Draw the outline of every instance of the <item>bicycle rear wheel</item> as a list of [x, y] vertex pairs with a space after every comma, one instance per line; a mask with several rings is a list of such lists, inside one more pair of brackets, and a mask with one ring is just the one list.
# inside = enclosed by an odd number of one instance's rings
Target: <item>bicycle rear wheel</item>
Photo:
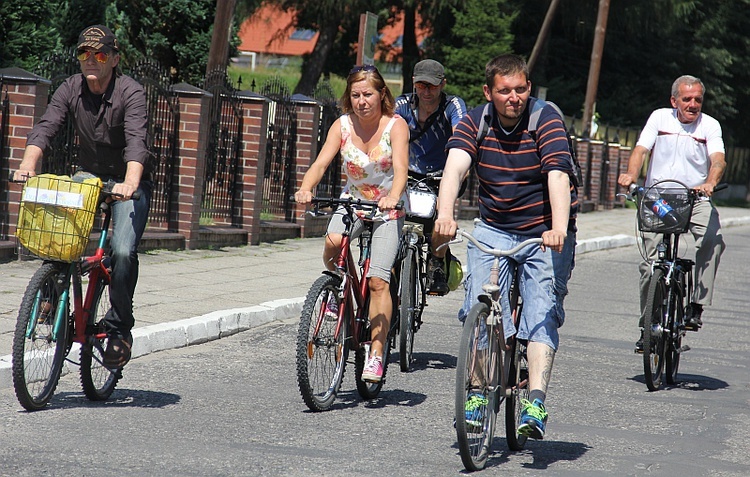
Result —
[[330, 409], [340, 388], [344, 375], [349, 343], [348, 338], [351, 309], [345, 310], [337, 335], [336, 330], [339, 320], [327, 318], [325, 314], [329, 299], [335, 300], [339, 310], [342, 305], [339, 294], [341, 283], [340, 278], [325, 274], [315, 281], [308, 293], [301, 314], [296, 346], [296, 362], [298, 386], [305, 403], [311, 411], [324, 411]]
[[491, 450], [496, 422], [498, 401], [497, 387], [500, 382], [500, 376], [497, 340], [489, 336], [486, 324], [491, 311], [486, 303], [478, 303], [472, 307], [464, 323], [457, 362], [455, 396], [455, 412], [456, 430], [459, 452], [463, 463], [467, 470], [472, 471], [481, 470], [485, 466]]
[[399, 312], [400, 317], [399, 348], [400, 368], [403, 373], [409, 371], [411, 363], [413, 360], [413, 351], [415, 327], [415, 317], [418, 312], [418, 306], [417, 302], [420, 298], [419, 284], [417, 275], [418, 273], [418, 265], [414, 248], [408, 247], [402, 265], [399, 284], [400, 291], [399, 292], [400, 299]]
[[80, 363], [80, 379], [83, 391], [88, 399], [94, 401], [103, 401], [110, 397], [121, 377], [121, 369], [111, 370], [103, 365], [104, 354], [108, 341], [107, 337], [97, 339], [96, 334], [103, 334], [107, 332], [102, 321], [110, 307], [109, 294], [109, 284], [101, 276], [96, 284], [95, 293], [92, 303], [89, 334], [88, 342], [81, 346]]
[[[506, 351], [505, 359], [509, 362], [507, 367], [508, 373], [507, 388], [510, 392], [506, 396], [505, 420], [506, 426], [506, 438], [509, 449], [515, 451], [519, 451], [523, 449], [527, 440], [527, 436], [518, 434], [518, 427], [522, 411], [521, 400], [528, 400], [530, 391], [529, 386], [528, 364], [526, 350], [526, 346], [514, 337], [510, 339], [510, 349]], [[514, 311], [514, 322], [518, 324], [523, 308], [523, 302], [519, 295], [518, 287], [514, 286], [511, 293], [510, 306]]]
[[667, 320], [667, 286], [665, 282], [663, 270], [656, 268], [651, 276], [646, 307], [644, 334], [644, 376], [648, 389], [652, 391], [658, 390], [661, 385], [664, 367], [667, 332], [665, 328]]
[[69, 346], [69, 327], [70, 313], [68, 281], [62, 286], [57, 283], [59, 275], [65, 273], [66, 264], [47, 262], [42, 265], [31, 278], [24, 294], [18, 316], [14, 334], [12, 354], [12, 371], [15, 393], [20, 404], [29, 412], [45, 408], [55, 391]]

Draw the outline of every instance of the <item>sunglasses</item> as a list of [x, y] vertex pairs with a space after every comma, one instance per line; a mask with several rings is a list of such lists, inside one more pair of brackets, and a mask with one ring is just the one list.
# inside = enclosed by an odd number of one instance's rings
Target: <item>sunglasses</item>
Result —
[[82, 62], [88, 61], [92, 54], [98, 63], [105, 63], [108, 61], [110, 54], [100, 51], [94, 52], [90, 50], [82, 50], [77, 53], [77, 59]]
[[426, 83], [420, 83], [415, 83], [414, 85], [417, 90], [426, 91], [424, 90], [434, 91], [440, 88], [441, 85], [434, 85]]
[[359, 65], [354, 67], [350, 70], [349, 75], [351, 75], [360, 72], [360, 71], [369, 72], [377, 71], [377, 69], [375, 65], [367, 64], [369, 65]]

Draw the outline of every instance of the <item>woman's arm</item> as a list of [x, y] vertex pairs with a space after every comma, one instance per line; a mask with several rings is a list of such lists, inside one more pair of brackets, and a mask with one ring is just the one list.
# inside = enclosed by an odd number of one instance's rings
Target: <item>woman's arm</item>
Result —
[[409, 143], [409, 129], [405, 119], [398, 117], [391, 130], [391, 135], [392, 159], [394, 173], [394, 177], [392, 187], [387, 196], [378, 201], [380, 210], [388, 210], [394, 208], [397, 204], [404, 192], [406, 187], [408, 175]]

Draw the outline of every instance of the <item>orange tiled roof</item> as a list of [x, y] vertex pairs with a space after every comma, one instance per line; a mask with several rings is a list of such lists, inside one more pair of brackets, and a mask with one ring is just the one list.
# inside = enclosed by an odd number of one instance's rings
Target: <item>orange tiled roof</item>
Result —
[[[243, 22], [238, 33], [241, 42], [238, 48], [241, 51], [290, 56], [298, 56], [309, 53], [313, 50], [319, 34], [315, 32], [308, 32], [306, 39], [293, 39], [289, 37], [297, 30], [292, 26], [295, 12], [286, 12], [273, 5], [264, 5], [253, 15]], [[381, 29], [381, 42], [386, 45], [393, 45], [393, 49], [387, 55], [387, 61], [394, 61], [396, 55], [401, 52], [400, 40], [403, 34], [403, 12], [399, 12], [396, 18], [396, 22]], [[416, 32], [418, 45], [428, 36], [429, 32], [418, 28]]]
[[319, 35], [317, 32], [312, 32], [311, 38], [305, 39], [291, 39], [290, 37], [297, 29], [292, 27], [295, 13], [291, 12], [286, 12], [273, 5], [264, 5], [254, 14], [243, 22], [238, 33], [241, 42], [238, 49], [243, 51], [292, 56], [299, 56], [312, 51]]

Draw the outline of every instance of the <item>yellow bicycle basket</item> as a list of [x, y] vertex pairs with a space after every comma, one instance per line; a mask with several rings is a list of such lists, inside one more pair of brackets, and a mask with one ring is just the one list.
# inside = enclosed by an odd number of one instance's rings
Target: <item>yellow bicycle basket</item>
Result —
[[65, 262], [73, 262], [82, 256], [88, 244], [96, 213], [96, 209], [102, 184], [100, 179], [96, 177], [85, 179], [81, 181], [74, 180], [67, 176], [59, 176], [51, 174], [42, 174], [28, 179], [24, 187], [21, 200], [16, 236], [23, 247], [40, 258]]

